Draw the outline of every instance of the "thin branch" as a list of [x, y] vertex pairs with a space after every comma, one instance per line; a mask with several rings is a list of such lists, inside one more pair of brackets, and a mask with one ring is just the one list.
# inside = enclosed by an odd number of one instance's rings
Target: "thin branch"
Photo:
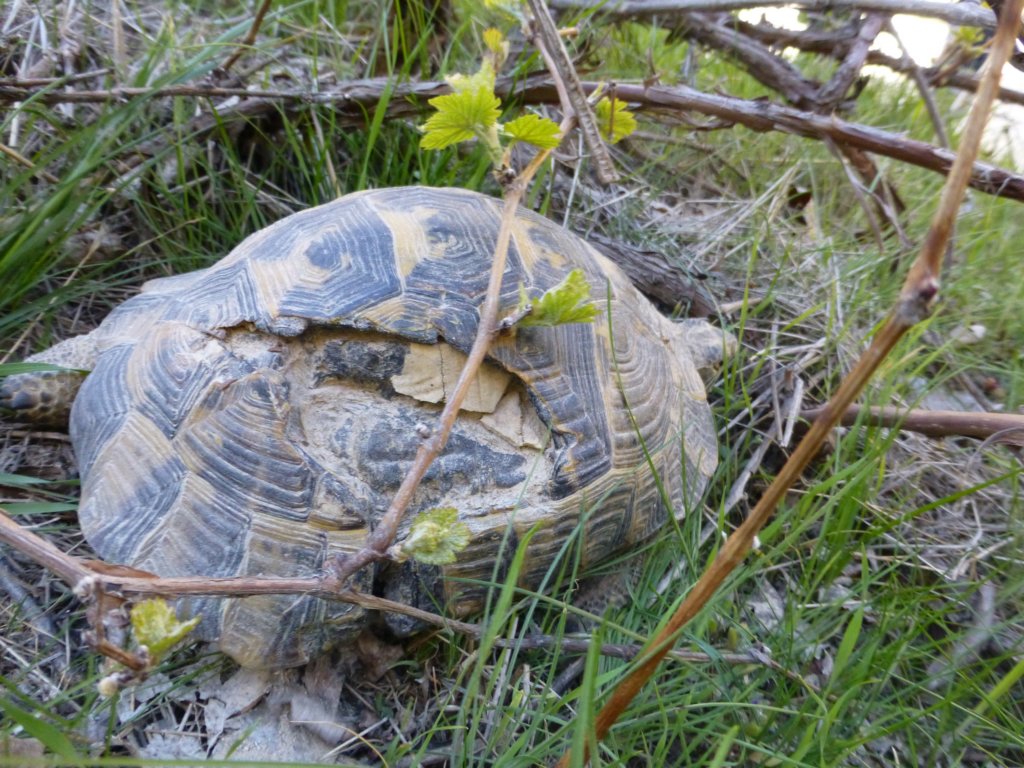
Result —
[[[101, 600], [101, 595], [121, 594], [125, 597], [207, 595], [223, 597], [243, 597], [261, 594], [317, 594], [318, 579], [271, 579], [259, 578], [209, 579], [201, 577], [163, 578], [116, 575], [117, 569], [101, 563], [85, 561], [63, 552], [38, 535], [20, 526], [0, 507], [0, 541], [13, 547], [55, 573], [84, 597]], [[419, 609], [405, 604], [352, 590], [317, 595], [317, 596], [357, 605], [368, 610], [401, 614], [446, 631], [474, 638], [482, 638], [487, 628], [481, 625], [460, 621]], [[724, 663], [736, 665], [754, 664], [769, 667], [805, 685], [810, 685], [802, 677], [771, 659], [767, 654], [755, 651], [714, 653], [674, 650], [668, 658], [685, 663]], [[558, 637], [537, 633], [518, 638], [497, 638], [493, 643], [500, 648], [513, 648], [518, 650], [559, 649], [565, 653], [589, 653], [594, 644], [592, 639], [584, 637]], [[96, 637], [92, 644], [98, 652], [144, 677], [149, 670], [149, 662], [101, 637]], [[599, 645], [599, 654], [609, 657], [630, 660], [642, 653], [642, 646], [635, 644], [606, 644]]]
[[819, 84], [806, 78], [796, 66], [784, 58], [775, 54], [758, 42], [741, 33], [728, 17], [716, 17], [710, 14], [692, 13], [682, 18], [674, 30], [676, 34], [722, 52], [735, 60], [755, 79], [778, 93], [791, 104], [802, 109], [814, 109], [817, 105], [817, 99], [820, 88]]
[[754, 7], [794, 7], [817, 11], [832, 11], [843, 8], [904, 14], [942, 19], [956, 25], [991, 29], [997, 25], [993, 12], [979, 4], [967, 3], [953, 4], [931, 0], [771, 0], [752, 2], [748, 0], [617, 0], [548, 0], [548, 6], [555, 10], [592, 12], [619, 17], [645, 18], [700, 11], [722, 12], [743, 10]]
[[533, 19], [535, 44], [541, 52], [550, 73], [559, 87], [560, 100], [564, 101], [563, 109], [566, 116], [575, 116], [578, 128], [592, 160], [598, 180], [603, 184], [613, 184], [618, 178], [613, 162], [598, 128], [596, 118], [584, 92], [578, 75], [565, 47], [561, 36], [543, 0], [527, 0]]
[[[355, 591], [345, 591], [339, 599], [359, 606], [368, 610], [396, 613], [414, 618], [426, 624], [470, 637], [481, 638], [487, 630], [487, 626], [460, 621], [409, 606], [402, 603]], [[585, 637], [558, 637], [537, 633], [516, 638], [496, 638], [493, 645], [503, 648], [514, 648], [520, 650], [559, 649], [567, 653], [588, 653], [594, 645], [592, 639]], [[766, 666], [808, 684], [796, 675], [764, 654], [755, 652], [710, 654], [702, 652], [675, 650], [669, 656], [677, 661], [706, 663], [719, 661], [731, 664], [756, 664]], [[614, 644], [606, 643], [599, 646], [599, 652], [605, 656], [629, 660], [637, 657], [643, 649], [639, 644]]]
[[[826, 145], [838, 162], [846, 175], [855, 198], [860, 206], [874, 237], [879, 251], [883, 251], [885, 238], [876, 210], [878, 206], [878, 198], [871, 193], [870, 186], [865, 185], [857, 178], [839, 147], [833, 142], [827, 140]], [[891, 225], [893, 221], [883, 214], [883, 220]]]
[[[884, 324], [792, 454], [743, 524], [728, 538], [714, 561], [690, 590], [678, 609], [648, 645], [648, 654], [620, 682], [599, 712], [594, 723], [595, 739], [601, 739], [653, 674], [683, 627], [703, 608], [717, 589], [742, 561], [751, 548], [757, 534], [822, 445], [842, 415], [858, 396], [900, 338], [914, 325], [927, 317], [937, 296], [941, 263], [952, 221], [962, 201], [987, 118], [995, 97], [1001, 70], [1013, 50], [1024, 0], [1010, 0], [1004, 6], [980, 89], [968, 117], [960, 149], [948, 178], [930, 229], [917, 259], [911, 267], [896, 305]], [[557, 765], [561, 768], [571, 765], [572, 753], [567, 751]], [[587, 746], [585, 741], [583, 761], [587, 759]]]
[[[844, 426], [852, 426], [859, 423], [872, 426], [901, 429], [915, 432], [932, 437], [945, 437], [958, 436], [985, 439], [998, 435], [1005, 435], [1008, 442], [1024, 445], [1024, 414], [914, 409], [905, 409], [894, 407], [864, 407], [855, 405], [849, 407], [841, 416], [839, 423]], [[816, 419], [821, 413], [820, 407], [801, 411], [801, 417], [809, 421]]]
[[[685, 86], [645, 86], [618, 83], [615, 90], [620, 98], [642, 107], [667, 112], [696, 111], [759, 131], [779, 131], [819, 140], [826, 136], [841, 144], [845, 144], [945, 174], [952, 166], [955, 152], [886, 131], [767, 102], [704, 93]], [[0, 101], [24, 101], [30, 99], [45, 103], [110, 101], [119, 99], [182, 96], [248, 96], [240, 104], [216, 109], [215, 114], [198, 117], [188, 128], [197, 139], [233, 121], [243, 121], [276, 112], [275, 101], [305, 107], [315, 104], [333, 105], [341, 119], [365, 123], [366, 107], [376, 104], [390, 85], [384, 78], [342, 83], [332, 89], [314, 93], [303, 91], [248, 91], [244, 89], [197, 86], [180, 86], [156, 89], [118, 88], [106, 91], [72, 92], [38, 91], [0, 80]], [[988, 194], [1024, 201], [1024, 176], [987, 163], [975, 161], [968, 185]], [[404, 83], [392, 88], [388, 112], [389, 117], [410, 116], [422, 111], [416, 103], [451, 91], [445, 82]], [[529, 103], [551, 103], [558, 99], [549, 80], [535, 77], [518, 84], [506, 79], [498, 82], [495, 93], [500, 97], [519, 96]], [[590, 94], [600, 87], [599, 83], [583, 82], [583, 89]]]
[[848, 44], [844, 57], [829, 82], [823, 85], [816, 95], [817, 111], [828, 112], [835, 108], [845, 99], [848, 92], [859, 77], [870, 49], [876, 38], [888, 21], [888, 17], [879, 13], [869, 13], [860, 26], [858, 35]]
[[219, 74], [226, 75], [232, 67], [241, 57], [255, 42], [260, 28], [265, 16], [269, 10], [272, 0], [263, 0], [257, 11], [249, 30], [246, 36], [231, 55], [219, 68]]
[[[876, 220], [876, 213], [898, 236], [902, 246], [909, 246], [910, 242], [900, 222], [899, 216], [905, 209], [904, 203], [892, 184], [887, 180], [871, 157], [864, 151], [848, 145], [837, 145], [827, 138], [824, 142], [837, 157], [848, 177], [855, 195], [863, 208], [876, 237], [880, 239], [882, 234]], [[883, 250], [881, 241], [878, 249]]]
[[383, 558], [396, 537], [401, 523], [415, 492], [430, 466], [444, 449], [464, 399], [484, 358], [498, 332], [497, 324], [498, 302], [515, 211], [525, 189], [525, 184], [514, 184], [505, 194], [505, 205], [495, 246], [494, 257], [487, 293], [479, 314], [478, 331], [452, 394], [447, 400], [432, 435], [420, 445], [413, 462], [393, 500], [361, 550], [349, 556], [337, 556], [327, 569], [343, 584], [355, 573], [373, 561]]
[[59, 577], [74, 589], [91, 575], [91, 571], [83, 565], [75, 558], [66, 554], [47, 540], [23, 528], [0, 508], [0, 541], [13, 547]]
[[[851, 24], [837, 31], [803, 30], [791, 30], [780, 28], [764, 22], [756, 24], [735, 20], [734, 27], [745, 35], [766, 44], [782, 47], [794, 47], [806, 52], [835, 57], [842, 56], [855, 35]], [[981, 78], [972, 72], [964, 71], [946, 72], [936, 68], [923, 68], [904, 55], [900, 58], [895, 58], [875, 49], [868, 52], [867, 63], [882, 66], [897, 72], [914, 77], [916, 71], [933, 85], [943, 85], [973, 92], [977, 90]], [[999, 100], [1009, 103], [1024, 104], [1024, 93], [1011, 88], [999, 87]]]
[[911, 78], [917, 87], [930, 118], [940, 146], [949, 147], [950, 143], [943, 119], [940, 113], [930, 84], [924, 71], [909, 55], [899, 32], [891, 22], [887, 26], [887, 30], [896, 40], [900, 48], [900, 64], [907, 67]]
[[4, 144], [0, 143], [0, 154], [6, 155], [16, 162], [33, 171], [33, 173], [39, 176], [50, 184], [59, 184], [60, 180], [46, 170], [37, 167], [32, 161], [25, 157], [20, 153]]
[[[234, 97], [264, 99], [287, 102], [310, 103], [321, 101], [320, 94], [307, 91], [275, 91], [197, 84], [169, 86], [155, 88], [119, 86], [105, 90], [63, 91], [52, 89], [61, 83], [62, 79], [53, 79], [41, 87], [38, 80], [0, 79], [0, 101], [12, 102], [33, 101], [46, 104], [122, 102], [137, 98], [165, 98], [186, 97], [209, 98], [221, 97], [226, 98]], [[349, 98], [345, 93], [338, 93], [335, 100], [345, 101]], [[373, 81], [356, 81], [355, 85]]]
[[587, 239], [595, 248], [618, 265], [641, 292], [675, 312], [682, 310], [687, 316], [702, 317], [716, 315], [718, 311], [716, 298], [705, 285], [703, 277], [687, 270], [659, 251], [642, 249], [606, 237], [596, 232], [590, 232]]
[[[463, 402], [485, 357], [501, 328], [498, 321], [499, 300], [512, 227], [517, 208], [532, 178], [547, 159], [552, 149], [538, 151], [531, 161], [506, 188], [503, 213], [494, 251], [494, 257], [487, 292], [479, 314], [477, 334], [451, 395], [446, 401], [435, 430], [420, 446], [409, 470], [387, 510], [378, 522], [363, 548], [350, 556], [337, 556], [325, 567], [329, 576], [343, 585], [355, 573], [375, 560], [381, 559], [394, 541], [415, 492], [429, 467], [444, 449]], [[562, 136], [567, 135], [576, 120], [571, 114], [564, 119], [559, 129]]]
[[50, 77], [22, 78], [17, 79], [17, 82], [26, 87], [51, 86], [68, 85], [66, 84], [99, 78], [113, 73], [113, 68], [102, 68], [76, 73], [70, 73], [65, 75]]
[[[796, 67], [785, 58], [768, 49], [765, 43], [749, 35], [728, 16], [693, 13], [687, 15], [675, 30], [677, 34], [728, 54], [755, 79], [780, 94], [792, 105], [816, 113], [827, 114], [839, 106], [860, 74], [871, 45], [888, 20], [884, 14], [870, 13], [863, 20], [843, 31], [838, 39], [833, 39], [833, 55], [842, 58], [832, 78], [826, 83], [820, 85], [806, 79]], [[851, 167], [863, 183], [851, 178], [853, 188], [881, 248], [882, 238], [879, 218], [899, 234], [902, 242], [907, 241], [897, 215], [902, 209], [899, 197], [882, 175], [869, 155], [861, 149], [825, 137], [824, 142], [839, 159], [849, 175]]]
[[[619, 84], [618, 93], [625, 100], [648, 107], [657, 107], [672, 110], [693, 110], [739, 124], [756, 131], [778, 131], [815, 139], [828, 137], [837, 142], [913, 164], [943, 174], [950, 171], [957, 156], [955, 152], [875, 128], [847, 122], [833, 116], [817, 115], [792, 108], [760, 101], [749, 101], [732, 97], [704, 93], [685, 86], [654, 86], [646, 89], [642, 86]], [[969, 186], [985, 193], [1024, 201], [1024, 177], [984, 162], [975, 162], [966, 168]], [[538, 89], [531, 89], [529, 95], [538, 96]]]

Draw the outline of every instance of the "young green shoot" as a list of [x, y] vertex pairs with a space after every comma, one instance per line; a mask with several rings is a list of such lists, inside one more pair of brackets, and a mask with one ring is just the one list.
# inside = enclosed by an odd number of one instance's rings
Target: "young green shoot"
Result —
[[409, 534], [390, 554], [396, 559], [401, 561], [409, 557], [427, 565], [445, 565], [455, 561], [458, 553], [469, 545], [470, 533], [468, 526], [458, 520], [458, 510], [451, 507], [431, 509], [421, 513], [414, 519]]
[[561, 140], [560, 128], [553, 121], [533, 113], [527, 113], [503, 124], [498, 121], [501, 116], [501, 102], [494, 93], [496, 74], [507, 55], [508, 44], [500, 31], [490, 28], [483, 33], [486, 53], [480, 68], [474, 75], [455, 74], [446, 78], [454, 93], [433, 98], [428, 103], [437, 111], [420, 127], [424, 134], [420, 144], [423, 149], [440, 150], [459, 143], [476, 140], [483, 144], [494, 167], [500, 170], [509, 166], [509, 151], [515, 143], [524, 142], [544, 150], [554, 149]]
[[637, 125], [635, 117], [628, 109], [625, 102], [621, 100], [602, 97], [596, 104], [594, 108], [598, 126], [603, 138], [611, 144], [617, 143], [636, 131]]
[[141, 647], [145, 647], [151, 659], [155, 662], [181, 641], [199, 624], [201, 617], [197, 616], [185, 622], [180, 621], [172, 605], [163, 599], [156, 598], [142, 601], [133, 606], [130, 613], [132, 629], [136, 643]]
[[575, 323], [590, 323], [600, 314], [600, 309], [590, 301], [590, 286], [579, 268], [572, 270], [559, 284], [548, 290], [539, 297], [531, 300], [524, 287], [520, 285], [518, 313], [523, 315], [517, 324], [522, 327], [537, 326], [547, 327]]

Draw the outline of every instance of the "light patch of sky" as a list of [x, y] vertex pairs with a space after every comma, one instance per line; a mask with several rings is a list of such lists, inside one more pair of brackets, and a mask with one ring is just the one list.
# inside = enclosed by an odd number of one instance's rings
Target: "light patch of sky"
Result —
[[[918, 64], [925, 67], [932, 65], [944, 50], [950, 27], [942, 20], [895, 14], [892, 23], [900, 40], [887, 33], [882, 33], [876, 40], [875, 47], [888, 55], [897, 57], [901, 55], [901, 42], [910, 57]], [[999, 103], [990, 121], [986, 134], [985, 144], [988, 151], [1005, 153], [1010, 156], [1004, 161], [1020, 170], [1024, 170], [1024, 106]], [[805, 28], [806, 24], [800, 18], [802, 10], [794, 8], [756, 8], [739, 12], [742, 19], [754, 23], [763, 20], [782, 28], [797, 30]], [[1024, 73], [1008, 65], [1003, 71], [1002, 86], [1024, 92]], [[871, 75], [888, 79], [899, 79], [903, 77], [883, 67], [867, 67]]]

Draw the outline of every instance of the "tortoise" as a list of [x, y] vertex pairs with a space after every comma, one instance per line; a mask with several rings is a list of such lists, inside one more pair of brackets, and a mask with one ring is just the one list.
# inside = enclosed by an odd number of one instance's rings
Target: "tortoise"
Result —
[[[243, 240], [229, 255], [205, 270], [149, 281], [140, 293], [117, 307], [97, 329], [29, 358], [90, 371], [16, 375], [2, 384], [0, 405], [25, 417], [54, 421], [70, 412], [70, 432], [82, 479], [81, 526], [88, 542], [105, 559], [166, 576], [314, 576], [330, 557], [358, 551], [404, 475], [426, 425], [432, 424], [475, 336], [501, 214], [501, 201], [463, 190], [414, 187], [359, 192], [289, 216]], [[702, 321], [675, 324], [659, 313], [612, 263], [579, 238], [531, 211], [517, 211], [501, 298], [502, 311], [514, 311], [521, 286], [533, 297], [559, 283], [571, 269], [581, 269], [604, 314], [594, 323], [516, 329], [496, 341], [444, 450], [417, 492], [411, 511], [453, 506], [471, 531], [470, 544], [450, 566], [385, 563], [357, 576], [357, 588], [463, 616], [481, 608], [489, 583], [503, 579], [520, 539], [534, 528], [518, 580], [529, 589], [540, 586], [556, 558], [574, 542], [583, 569], [633, 548], [698, 501], [718, 461], [715, 433], [699, 368], [721, 357], [721, 334]], [[203, 617], [197, 633], [244, 666], [274, 669], [298, 665], [351, 640], [368, 621], [363, 609], [339, 602], [289, 595], [182, 599], [182, 610]], [[394, 632], [415, 631], [408, 621], [392, 618]]]

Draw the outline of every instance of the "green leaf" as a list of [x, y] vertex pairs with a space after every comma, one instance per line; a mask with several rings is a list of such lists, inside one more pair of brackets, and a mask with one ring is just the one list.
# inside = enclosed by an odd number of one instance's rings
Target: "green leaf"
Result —
[[[72, 371], [78, 371], [79, 369], [65, 367], [48, 363], [30, 362], [16, 362], [0, 364], [0, 377], [30, 373]], [[84, 374], [88, 371], [80, 371]]]
[[475, 92], [484, 89], [493, 97], [496, 78], [496, 73], [490, 61], [484, 59], [479, 70], [474, 74], [469, 76], [457, 73], [444, 78], [456, 93]]
[[143, 601], [133, 606], [131, 612], [131, 621], [136, 642], [147, 647], [151, 656], [155, 660], [180, 641], [199, 624], [200, 617], [196, 617], [186, 622], [180, 622], [173, 607], [167, 601], [158, 598]]
[[8, 502], [4, 504], [4, 508], [12, 517], [40, 515], [48, 515], [59, 514], [76, 511], [78, 507], [77, 504], [66, 502]]
[[558, 125], [551, 120], [532, 113], [527, 113], [503, 125], [503, 131], [515, 141], [520, 141], [528, 143], [543, 149], [553, 149], [558, 146], [561, 139]]
[[0, 472], [0, 485], [14, 486], [19, 487], [26, 487], [36, 485], [44, 485], [52, 483], [52, 481], [40, 478], [17, 474]]
[[830, 680], [837, 680], [849, 661], [861, 632], [863, 621], [863, 608], [859, 608], [850, 619], [834, 659], [833, 667], [830, 676]]
[[458, 520], [457, 509], [448, 507], [428, 510], [418, 515], [412, 524], [409, 535], [401, 544], [401, 551], [421, 562], [432, 565], [442, 565], [454, 562], [457, 554], [469, 544], [470, 532], [468, 526]]
[[632, 134], [637, 128], [635, 117], [628, 109], [624, 101], [616, 100], [612, 101], [604, 96], [595, 106], [595, 113], [599, 130], [605, 139], [613, 144]]
[[484, 55], [484, 60], [487, 65], [491, 66], [493, 71], [498, 72], [508, 57], [510, 46], [502, 32], [497, 29], [492, 27], [485, 30], [482, 35], [482, 39], [487, 49]]
[[600, 314], [600, 309], [589, 301], [590, 288], [581, 269], [573, 269], [562, 282], [531, 302], [524, 289], [520, 287], [520, 298], [519, 309], [523, 310], [528, 304], [532, 304], [532, 311], [518, 322], [519, 326], [553, 326], [574, 323], [589, 323]]
[[11, 700], [0, 698], [0, 711], [11, 721], [22, 727], [27, 734], [42, 743], [47, 750], [60, 757], [63, 765], [85, 765], [72, 743], [58, 727], [35, 715], [20, 708]]
[[442, 149], [457, 143], [480, 137], [496, 124], [500, 113], [500, 101], [489, 89], [479, 88], [474, 91], [463, 91], [433, 98], [429, 102], [438, 112], [431, 116], [423, 126], [424, 135], [420, 145], [425, 149]]
[[954, 41], [959, 44], [970, 49], [980, 48], [984, 43], [984, 34], [982, 30], [968, 27], [959, 27], [953, 34]]
[[502, 53], [503, 47], [507, 48], [506, 40], [501, 31], [492, 27], [484, 30], [482, 37], [484, 43], [489, 50], [494, 53]]

